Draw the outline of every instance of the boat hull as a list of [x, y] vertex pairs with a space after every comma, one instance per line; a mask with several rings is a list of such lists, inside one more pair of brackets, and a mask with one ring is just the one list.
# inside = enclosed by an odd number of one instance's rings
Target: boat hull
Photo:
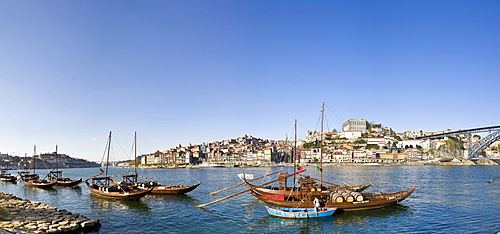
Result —
[[14, 183], [12, 182], [17, 182], [17, 177], [13, 176], [11, 177], [1, 177], [0, 180], [4, 182], [9, 182]]
[[56, 181], [37, 180], [32, 180], [30, 181], [25, 181], [25, 185], [33, 187], [44, 188], [52, 188], [56, 183]]
[[123, 192], [125, 191], [113, 192], [115, 191], [110, 192], [102, 190], [100, 190], [94, 187], [90, 184], [86, 182], [88, 187], [92, 194], [103, 197], [119, 199], [128, 200], [139, 200], [143, 197], [151, 193], [151, 189], [135, 189], [131, 191]]
[[[414, 187], [409, 190], [392, 193], [384, 193], [378, 194], [364, 193], [362, 197], [366, 198], [362, 201], [346, 202], [333, 202], [329, 201], [325, 202], [323, 207], [337, 207], [338, 210], [347, 211], [362, 210], [380, 208], [389, 206], [397, 204], [405, 199], [411, 195], [416, 188]], [[273, 207], [292, 208], [314, 208], [314, 204], [312, 200], [301, 201], [291, 200], [285, 200], [282, 195], [281, 198], [272, 198], [259, 194], [251, 189], [252, 196], [253, 195], [265, 203], [269, 206]]]
[[[300, 187], [293, 188], [289, 187], [285, 189], [277, 187], [269, 188], [256, 187], [256, 186], [249, 184], [247, 184], [250, 188], [254, 190], [258, 193], [265, 196], [269, 196], [278, 195], [282, 194], [289, 197], [296, 197], [301, 195]], [[328, 190], [345, 190], [357, 192], [360, 192], [371, 186], [373, 184], [367, 184], [369, 185], [347, 186], [340, 187], [330, 186], [332, 187], [326, 186], [325, 188]]]
[[177, 195], [184, 194], [189, 192], [197, 188], [201, 183], [199, 183], [197, 184], [188, 186], [180, 185], [159, 185], [155, 186], [151, 192], [153, 194], [160, 194]]
[[80, 180], [57, 180], [57, 185], [67, 187], [72, 187], [77, 185], [81, 183], [82, 181], [82, 179], [78, 179]]
[[266, 206], [268, 213], [272, 216], [280, 217], [285, 218], [299, 219], [316, 218], [332, 216], [337, 209], [336, 207], [323, 209], [319, 211], [317, 211], [313, 208], [286, 208], [272, 207]]

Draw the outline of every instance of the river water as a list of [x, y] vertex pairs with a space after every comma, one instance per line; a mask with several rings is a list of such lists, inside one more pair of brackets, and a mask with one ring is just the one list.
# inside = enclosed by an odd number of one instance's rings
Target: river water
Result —
[[[139, 174], [166, 184], [196, 184], [199, 180], [203, 182], [197, 189], [185, 195], [149, 195], [138, 201], [125, 201], [102, 198], [91, 195], [85, 184], [73, 189], [59, 187], [49, 190], [27, 187], [20, 181], [16, 184], [0, 183], [0, 191], [10, 193], [22, 198], [37, 201], [94, 219], [99, 219], [102, 225], [98, 232], [103, 233], [340, 233], [348, 232], [355, 233], [495, 233], [500, 232], [500, 179], [492, 183], [486, 182], [500, 175], [500, 166], [330, 166], [324, 168], [323, 177], [325, 181], [343, 185], [374, 184], [365, 192], [393, 192], [409, 189], [415, 185], [417, 189], [412, 195], [400, 204], [384, 208], [361, 211], [353, 211], [335, 214], [331, 217], [306, 220], [299, 220], [276, 218], [268, 215], [263, 204], [251, 195], [246, 193], [206, 207], [202, 209], [191, 207], [213, 201], [219, 198], [239, 192], [247, 188], [242, 186], [220, 193], [218, 198], [208, 194], [241, 182], [236, 175], [241, 172], [261, 176], [282, 169], [293, 170], [293, 168], [223, 168], [201, 169], [138, 169]], [[64, 174], [71, 178], [87, 178], [100, 172], [96, 167], [84, 169], [65, 169]], [[312, 167], [306, 167], [308, 175], [319, 179], [319, 172]], [[130, 169], [120, 168], [110, 168], [110, 174], [118, 174]], [[41, 176], [48, 171], [36, 170]], [[262, 183], [270, 181], [270, 178], [262, 180]]]

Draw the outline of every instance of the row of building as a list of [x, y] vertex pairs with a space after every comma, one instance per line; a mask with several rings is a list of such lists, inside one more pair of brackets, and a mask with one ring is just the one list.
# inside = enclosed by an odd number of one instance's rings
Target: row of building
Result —
[[[440, 133], [443, 132], [426, 132], [409, 130], [402, 133], [395, 133], [391, 128], [383, 127], [379, 124], [371, 124], [363, 119], [352, 119], [345, 122], [342, 126], [342, 132], [327, 132], [322, 134], [316, 131], [307, 131], [305, 139], [296, 142], [288, 140], [266, 140], [247, 135], [234, 139], [196, 145], [191, 145], [183, 147], [179, 146], [165, 151], [160, 151], [140, 156], [140, 162], [142, 167], [175, 167], [187, 165], [200, 164], [252, 165], [258, 165], [274, 163], [293, 162], [307, 163], [320, 161], [334, 163], [359, 162], [387, 162], [429, 160], [434, 158], [435, 153], [447, 144], [447, 139], [437, 140], [423, 140], [415, 139], [416, 137]], [[473, 136], [472, 141], [480, 140]], [[319, 142], [324, 142], [321, 149]], [[460, 157], [464, 155], [456, 155]]]

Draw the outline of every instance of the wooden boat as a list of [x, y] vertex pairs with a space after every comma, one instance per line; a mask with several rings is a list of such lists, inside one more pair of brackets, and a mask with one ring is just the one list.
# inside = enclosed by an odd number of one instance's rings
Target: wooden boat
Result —
[[17, 181], [17, 177], [12, 175], [5, 170], [1, 170], [0, 176], [0, 180], [4, 182], [15, 182]]
[[[25, 154], [24, 161], [24, 167], [23, 171], [19, 171], [18, 174], [21, 180], [24, 182], [32, 180], [36, 180], [39, 179], [39, 175], [35, 173], [31, 173], [30, 171], [26, 169], [27, 163], [27, 154]], [[32, 168], [34, 168], [33, 166]]]
[[[134, 174], [123, 175], [122, 183], [130, 185], [134, 185], [139, 188], [146, 189], [151, 189], [151, 193], [158, 194], [178, 195], [187, 193], [197, 188], [202, 182], [192, 185], [164, 185], [143, 176], [140, 176], [148, 181], [139, 182], [138, 179], [137, 168], [137, 162], [135, 162], [134, 170]], [[136, 153], [137, 145], [137, 137], [135, 132], [134, 139], [134, 159], [137, 160], [137, 151]]]
[[82, 181], [81, 177], [79, 180], [73, 180], [69, 178], [64, 176], [62, 171], [58, 170], [58, 161], [59, 163], [58, 156], [58, 148], [56, 144], [56, 152], [55, 150], [56, 158], [56, 168], [48, 173], [48, 179], [55, 180], [57, 185], [68, 187], [72, 187], [77, 185], [81, 183]]
[[19, 175], [22, 181], [25, 182], [32, 180], [36, 180], [39, 179], [39, 175], [37, 174], [32, 174], [31, 172], [27, 171], [21, 171], [23, 172], [19, 172]]
[[151, 192], [153, 194], [160, 194], [177, 195], [184, 194], [189, 192], [197, 188], [201, 183], [200, 181], [199, 183], [192, 185], [166, 185], [160, 184], [154, 181], [149, 181], [151, 182], [147, 182], [139, 183], [138, 186], [146, 188], [151, 187], [153, 188]]
[[347, 191], [360, 192], [371, 186], [372, 184], [365, 185], [349, 186], [330, 185], [330, 186], [323, 185], [323, 186], [315, 182], [317, 180], [306, 176], [299, 179], [300, 186], [294, 187], [286, 187], [286, 182], [281, 184], [285, 185], [283, 186], [273, 187], [269, 186], [263, 187], [257, 187], [249, 183], [247, 183], [248, 186], [260, 194], [267, 196], [283, 194], [286, 196], [295, 197], [302, 195], [301, 189], [305, 187], [304, 184], [306, 183], [310, 184], [308, 187], [316, 189], [336, 191]]
[[135, 186], [125, 185], [121, 185], [108, 176], [104, 177], [96, 177], [92, 178], [92, 182], [85, 181], [91, 193], [100, 196], [119, 199], [130, 200], [138, 200], [150, 193], [152, 189], [145, 189], [139, 188]]
[[[100, 173], [96, 175], [85, 180], [85, 182], [91, 193], [100, 196], [111, 198], [130, 200], [138, 200], [151, 192], [152, 188], [140, 188], [134, 185], [125, 183], [120, 183], [113, 180], [112, 177], [108, 176], [109, 159], [111, 139], [111, 132], [110, 132], [107, 145], [107, 152], [106, 169]], [[105, 172], [105, 177], [96, 177], [104, 173]], [[89, 179], [91, 182], [89, 183]]]
[[25, 185], [30, 186], [44, 188], [51, 188], [56, 184], [56, 180], [52, 180], [40, 179], [38, 174], [35, 173], [36, 169], [36, 145], [34, 146], [33, 163], [33, 174], [29, 173], [30, 172], [23, 174], [25, 175], [21, 175], [22, 180], [24, 181]]
[[[302, 192], [300, 187], [294, 187], [296, 188], [290, 187], [285, 188], [275, 187], [257, 187], [257, 189], [254, 185], [250, 184], [249, 183], [249, 187], [253, 189], [260, 194], [267, 196], [278, 195], [282, 194], [286, 196], [293, 197], [301, 196]], [[337, 187], [323, 186], [322, 189], [323, 190], [348, 191], [360, 192], [372, 185], [370, 183], [369, 185], [349, 186], [341, 187]]]
[[251, 189], [251, 194], [271, 207], [294, 208], [314, 208], [313, 199], [317, 197], [323, 205], [321, 206], [326, 208], [336, 207], [340, 210], [344, 211], [361, 210], [385, 207], [397, 204], [411, 195], [416, 188], [416, 186], [409, 190], [390, 193], [362, 193], [362, 200], [358, 201], [356, 199], [350, 202], [346, 201], [336, 203], [335, 194], [328, 191], [314, 191], [304, 195], [301, 200], [294, 198], [287, 198], [283, 195], [278, 195], [270, 197], [262, 195]]
[[321, 209], [317, 211], [315, 208], [288, 208], [272, 207], [266, 206], [267, 211], [270, 215], [285, 218], [303, 219], [308, 218], [316, 218], [332, 216], [337, 209], [336, 207], [330, 208]]
[[60, 186], [71, 187], [75, 186], [81, 183], [82, 181], [82, 179], [81, 178], [77, 180], [71, 180], [70, 178], [63, 176], [62, 171], [57, 171], [53, 170], [55, 171], [50, 171], [48, 175], [48, 178], [56, 181], [56, 184]]
[[39, 180], [35, 180], [25, 181], [25, 185], [30, 186], [42, 188], [52, 188], [56, 183], [57, 182], [53, 180], [51, 181], [43, 179], [37, 179]]

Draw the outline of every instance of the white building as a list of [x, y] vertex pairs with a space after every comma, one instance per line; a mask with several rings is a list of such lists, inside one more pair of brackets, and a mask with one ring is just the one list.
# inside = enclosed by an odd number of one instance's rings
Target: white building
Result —
[[362, 136], [362, 131], [360, 130], [349, 130], [342, 132], [340, 134], [339, 133], [340, 137], [349, 139], [358, 138]]
[[357, 130], [364, 132], [366, 132], [368, 128], [369, 124], [368, 121], [365, 120], [361, 118], [358, 120], [351, 119], [343, 123], [342, 127], [342, 131]]
[[384, 138], [368, 138], [367, 140], [367, 144], [375, 145], [373, 144], [375, 144], [382, 148], [383, 147], [385, 147], [390, 148], [392, 145], [394, 141], [392, 139]]

